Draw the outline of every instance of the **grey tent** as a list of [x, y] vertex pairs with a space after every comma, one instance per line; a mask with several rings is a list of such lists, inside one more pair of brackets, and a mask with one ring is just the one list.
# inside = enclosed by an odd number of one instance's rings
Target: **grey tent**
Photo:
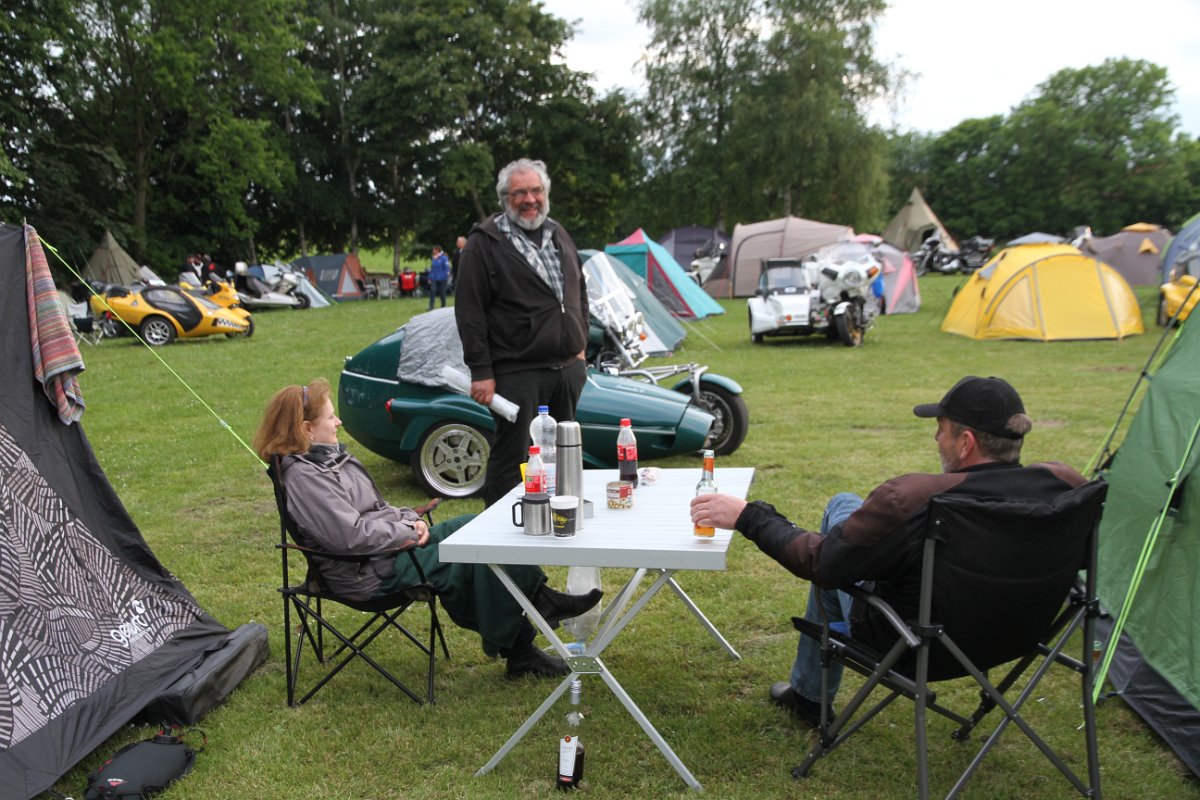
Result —
[[204, 611], [184, 586], [155, 557], [106, 478], [79, 423], [66, 423], [35, 376], [30, 309], [27, 305], [26, 242], [30, 242], [39, 359], [44, 366], [78, 357], [55, 332], [62, 329], [71, 342], [58, 302], [41, 302], [55, 293], [34, 229], [0, 225], [0, 314], [5, 350], [0, 381], [0, 554], [0, 687], [0, 796], [27, 800], [41, 793], [102, 742], [139, 715], [157, 722], [192, 724], [266, 657], [266, 627], [248, 623], [232, 633]]
[[139, 266], [117, 242], [110, 232], [106, 231], [102, 240], [89, 259], [86, 277], [91, 280], [98, 280], [108, 283], [122, 285], [132, 285], [142, 282], [143, 277]]
[[1160, 226], [1147, 223], [1138, 223], [1126, 227], [1111, 236], [1086, 238], [1079, 246], [1085, 254], [1093, 256], [1115, 268], [1132, 285], [1157, 285], [1161, 283], [1160, 266], [1162, 254], [1171, 238], [1170, 231]]
[[883, 234], [884, 240], [910, 253], [915, 252], [927, 238], [936, 232], [944, 246], [952, 251], [957, 251], [958, 246], [925, 200], [919, 189], [914, 188], [905, 204], [889, 223]]
[[728, 255], [705, 280], [703, 287], [708, 294], [715, 298], [748, 297], [754, 294], [757, 288], [763, 259], [781, 257], [802, 258], [829, 244], [852, 238], [855, 232], [849, 226], [825, 223], [794, 217], [786, 217], [750, 224], [740, 224], [735, 227]]
[[[1200, 369], [1200, 325], [1190, 321], [1181, 328], [1170, 349], [1146, 384], [1145, 394], [1124, 440], [1102, 473], [1110, 485], [1099, 537], [1099, 597], [1113, 619], [1102, 621], [1107, 675], [1120, 697], [1166, 741], [1195, 775], [1200, 776], [1200, 613], [1196, 587], [1200, 579]], [[1116, 648], [1111, 646], [1113, 624], [1123, 626]]]
[[675, 258], [676, 262], [687, 269], [693, 260], [698, 257], [698, 251], [705, 250], [715, 244], [725, 244], [726, 251], [731, 242], [730, 237], [719, 229], [697, 225], [690, 225], [673, 229], [659, 239], [659, 243]]

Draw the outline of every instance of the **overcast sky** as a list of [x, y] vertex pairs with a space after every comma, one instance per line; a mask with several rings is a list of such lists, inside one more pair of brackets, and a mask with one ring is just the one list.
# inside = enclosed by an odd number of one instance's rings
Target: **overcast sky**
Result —
[[[1175, 112], [1181, 119], [1181, 130], [1200, 137], [1200, 0], [1008, 0], [998, 3], [969, 0], [894, 0], [879, 24], [876, 34], [877, 57], [915, 73], [894, 112], [882, 106], [871, 111], [875, 122], [929, 132], [941, 132], [966, 119], [1005, 113], [1034, 92], [1038, 84], [1060, 69], [1099, 65], [1106, 57], [1137, 57], [1165, 67], [1176, 90]], [[638, 23], [632, 0], [542, 0], [547, 11], [570, 21], [578, 21], [576, 35], [565, 50], [571, 68], [595, 74], [594, 85], [601, 91], [619, 86], [640, 93], [643, 87], [639, 62], [649, 31]]]

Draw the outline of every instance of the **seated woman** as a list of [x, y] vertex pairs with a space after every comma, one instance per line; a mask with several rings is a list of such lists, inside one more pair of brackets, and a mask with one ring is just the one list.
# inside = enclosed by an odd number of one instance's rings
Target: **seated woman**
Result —
[[[440, 563], [437, 544], [472, 518], [469, 514], [430, 526], [412, 510], [387, 504], [364, 468], [336, 438], [341, 422], [334, 411], [328, 382], [320, 378], [305, 386], [287, 386], [270, 398], [254, 440], [254, 449], [265, 462], [280, 454], [280, 479], [287, 491], [288, 511], [303, 533], [324, 550], [335, 553], [371, 552], [395, 548], [420, 548], [415, 554], [429, 582], [438, 588], [442, 605], [456, 625], [480, 633], [485, 653], [507, 658], [506, 675], [562, 676], [570, 671], [563, 659], [534, 646], [535, 629], [524, 617], [520, 606], [485, 564]], [[331, 561], [317, 567], [331, 592], [348, 599], [365, 600], [420, 581], [407, 551], [360, 564]], [[541, 568], [530, 566], [508, 566], [508, 573], [552, 627], [593, 607], [602, 595], [598, 589], [583, 595], [568, 595], [549, 588]]]

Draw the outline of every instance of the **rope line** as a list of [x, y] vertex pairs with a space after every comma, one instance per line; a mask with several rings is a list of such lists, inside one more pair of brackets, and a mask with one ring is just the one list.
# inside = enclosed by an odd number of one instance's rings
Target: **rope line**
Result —
[[202, 398], [156, 350], [148, 344], [134, 328], [122, 319], [108, 303], [106, 298], [92, 287], [89, 281], [85, 279], [61, 256], [56, 248], [39, 235], [39, 239], [46, 250], [52, 253], [64, 267], [102, 303], [111, 316], [122, 324], [162, 365], [217, 421], [220, 426], [225, 430], [266, 470], [267, 466], [254, 451], [238, 434], [226, 420], [222, 418], [212, 406]]

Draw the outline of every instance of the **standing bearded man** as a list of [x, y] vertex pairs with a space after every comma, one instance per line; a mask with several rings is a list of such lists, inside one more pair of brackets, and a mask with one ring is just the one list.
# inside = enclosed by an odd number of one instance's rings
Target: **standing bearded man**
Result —
[[576, 406], [586, 378], [585, 349], [588, 331], [588, 297], [578, 250], [567, 231], [548, 216], [551, 181], [543, 161], [520, 159], [505, 166], [498, 174], [497, 191], [502, 210], [472, 228], [460, 260], [456, 301], [456, 321], [471, 376], [471, 397], [486, 407], [497, 392], [519, 406], [518, 418], [511, 422], [493, 413], [496, 429], [482, 494], [486, 506], [494, 503], [520, 481], [520, 465], [526, 458], [530, 425], [539, 405], [549, 405], [550, 414], [558, 421], [574, 420]]

